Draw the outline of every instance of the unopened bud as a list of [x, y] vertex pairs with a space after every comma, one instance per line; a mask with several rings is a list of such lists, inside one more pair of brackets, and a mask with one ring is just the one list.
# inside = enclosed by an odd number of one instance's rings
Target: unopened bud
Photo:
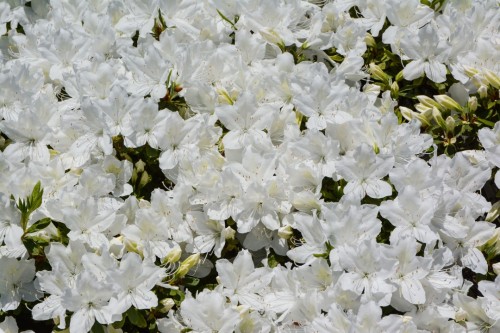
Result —
[[180, 260], [182, 254], [182, 250], [178, 247], [176, 247], [169, 251], [167, 255], [163, 258], [162, 263], [169, 263], [171, 264], [176, 262]]
[[441, 128], [446, 129], [446, 123], [443, 118], [440, 111], [435, 107], [433, 107], [432, 110], [432, 115], [434, 119], [439, 125]]
[[395, 80], [391, 85], [391, 91], [395, 97], [396, 96], [399, 94], [399, 86], [397, 82]]
[[141, 160], [140, 160], [135, 163], [135, 168], [137, 171], [137, 173], [142, 173], [145, 169], [146, 163]]
[[369, 71], [372, 76], [373, 77], [378, 80], [383, 82], [388, 83], [389, 81], [389, 76], [377, 65], [373, 63], [370, 63], [369, 67]]
[[132, 241], [129, 239], [125, 238], [123, 242], [124, 246], [125, 244], [125, 250], [126, 248], [127, 252], [133, 252], [137, 253], [142, 256], [142, 252], [138, 249], [138, 245], [137, 243]]
[[370, 33], [366, 33], [365, 38], [365, 42], [368, 47], [376, 47], [377, 45], [376, 41]]
[[151, 180], [147, 171], [144, 171], [141, 175], [140, 182], [138, 187], [141, 188], [145, 187]]
[[493, 72], [487, 69], [484, 69], [483, 74], [485, 78], [491, 86], [492, 85], [494, 88], [499, 89], [500, 87], [500, 77]]
[[406, 107], [400, 106], [399, 109], [402, 115], [406, 120], [411, 121], [414, 117], [414, 112], [410, 109]]
[[468, 100], [468, 107], [470, 111], [475, 112], [477, 110], [478, 104], [477, 97], [475, 96], [470, 96]]
[[487, 86], [485, 85], [481, 85], [478, 90], [478, 93], [481, 98], [486, 98], [487, 96]]
[[478, 70], [472, 67], [465, 65], [463, 66], [465, 74], [470, 77], [472, 77], [478, 73]]
[[492, 265], [493, 272], [498, 276], [499, 274], [500, 276], [500, 263], [496, 263]]
[[222, 232], [222, 234], [226, 240], [233, 240], [235, 237], [236, 232], [233, 228], [229, 227], [226, 227]]
[[170, 310], [172, 309], [175, 304], [174, 300], [171, 298], [165, 298], [160, 301], [160, 310], [158, 310], [162, 313], [166, 313]]
[[446, 129], [449, 134], [453, 134], [454, 132], [455, 125], [455, 121], [452, 116], [448, 116], [446, 119], [445, 124], [446, 122]]
[[493, 204], [485, 219], [488, 222], [492, 222], [496, 220], [500, 215], [500, 201], [497, 201], [497, 202]]
[[435, 107], [439, 109], [441, 108], [441, 105], [431, 98], [427, 97], [429, 96], [422, 95], [418, 95], [417, 98], [418, 99], [420, 103], [429, 108]]
[[176, 279], [177, 278], [181, 278], [185, 276], [189, 271], [192, 268], [198, 264], [200, 259], [200, 253], [195, 253], [183, 261], [178, 269], [175, 274]]
[[462, 107], [454, 100], [450, 97], [446, 95], [435, 95], [434, 98], [438, 103], [446, 109], [461, 111], [462, 109]]
[[455, 320], [458, 322], [462, 322], [466, 320], [467, 316], [467, 312], [461, 309], [457, 311], [455, 315]]
[[293, 229], [288, 225], [286, 226], [284, 226], [278, 229], [278, 236], [283, 239], [288, 239], [292, 237], [293, 235]]
[[481, 246], [480, 250], [485, 254], [487, 258], [493, 258], [499, 255], [500, 253], [500, 229], [496, 229], [492, 237], [486, 242]]
[[395, 79], [397, 82], [401, 81], [404, 77], [402, 69], [396, 76]]
[[430, 112], [432, 111], [432, 107], [429, 107], [421, 103], [419, 103], [415, 105], [415, 109], [419, 112], [421, 113]]

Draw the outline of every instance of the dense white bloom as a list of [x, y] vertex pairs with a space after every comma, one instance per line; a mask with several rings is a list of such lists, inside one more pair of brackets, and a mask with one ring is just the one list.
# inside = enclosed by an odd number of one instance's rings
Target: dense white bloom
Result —
[[[500, 124], [491, 127], [484, 119], [471, 119], [471, 127], [482, 126], [478, 134], [483, 150], [438, 155], [437, 146], [429, 153], [434, 137], [423, 133], [420, 122], [397, 119], [412, 96], [409, 82], [425, 75], [460, 104], [445, 111], [442, 96], [418, 105], [422, 122], [433, 105], [446, 116], [457, 117], [460, 108], [471, 112], [493, 101], [490, 92], [499, 87], [498, 23], [500, 16], [497, 1], [448, 0], [438, 12], [417, 0], [241, 0], [144, 0], [50, 0], [40, 1], [8, 0], [0, 2], [0, 207], [0, 308], [3, 319], [0, 331], [18, 332], [16, 310], [64, 330], [87, 332], [100, 325], [107, 332], [122, 332], [110, 325], [121, 320], [126, 326], [143, 317], [150, 326], [155, 320], [160, 332], [357, 332], [454, 333], [500, 331], [499, 278], [492, 280], [491, 269], [495, 272], [496, 224], [483, 221], [485, 214], [494, 215], [497, 206], [487, 201], [484, 187], [495, 173], [496, 185], [500, 185]], [[391, 61], [386, 80], [368, 75], [366, 59]], [[39, 180], [45, 192], [33, 213], [23, 207]], [[447, 73], [460, 82], [448, 88]]]

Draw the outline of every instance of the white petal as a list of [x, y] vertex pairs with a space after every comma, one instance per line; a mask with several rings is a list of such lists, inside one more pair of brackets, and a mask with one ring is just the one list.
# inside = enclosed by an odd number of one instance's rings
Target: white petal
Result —
[[425, 303], [425, 292], [421, 284], [418, 280], [408, 279], [404, 279], [401, 283], [401, 289], [403, 297], [408, 301], [413, 304], [421, 304]]
[[72, 315], [70, 325], [70, 333], [85, 333], [89, 332], [93, 325], [95, 321], [94, 315], [92, 311], [87, 309], [80, 309]]
[[488, 267], [487, 263], [482, 252], [475, 248], [470, 248], [465, 256], [463, 256], [461, 261], [464, 266], [469, 268], [476, 273], [483, 274], [483, 275], [487, 273]]
[[403, 69], [403, 75], [406, 80], [412, 80], [416, 79], [420, 77], [424, 74], [424, 65], [423, 61], [419, 59], [411, 62]]
[[424, 64], [425, 72], [428, 78], [433, 81], [437, 83], [445, 82], [446, 78], [446, 67], [445, 65], [434, 60], [430, 60], [432, 61], [427, 62]]
[[375, 179], [368, 179], [365, 181], [366, 185], [366, 193], [369, 197], [374, 198], [383, 198], [392, 194], [392, 187], [386, 182], [381, 180]]

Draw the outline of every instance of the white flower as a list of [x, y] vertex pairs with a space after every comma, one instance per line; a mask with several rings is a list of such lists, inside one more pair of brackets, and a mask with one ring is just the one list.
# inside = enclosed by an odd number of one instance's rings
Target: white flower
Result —
[[255, 97], [250, 92], [241, 94], [233, 105], [219, 106], [216, 110], [216, 114], [220, 121], [229, 131], [223, 138], [224, 147], [230, 149], [240, 149], [252, 144], [260, 144], [267, 140], [267, 135], [263, 131], [270, 123], [276, 111], [271, 105], [258, 106]]
[[430, 243], [439, 238], [435, 231], [430, 228], [430, 223], [435, 211], [436, 207], [432, 198], [422, 198], [419, 192], [411, 186], [406, 186], [398, 195], [395, 200], [384, 201], [380, 207], [380, 214], [396, 227], [391, 234], [391, 242], [409, 237], [424, 243]]
[[430, 24], [420, 29], [417, 34], [405, 34], [401, 41], [401, 48], [406, 56], [413, 60], [403, 69], [403, 75], [406, 80], [413, 80], [419, 78], [425, 73], [428, 78], [436, 83], [440, 83], [446, 81], [446, 66], [442, 63], [447, 60], [449, 46], [440, 39], [437, 31], [433, 24]]
[[216, 268], [219, 275], [220, 283], [224, 288], [222, 294], [230, 298], [233, 303], [246, 305], [254, 309], [263, 309], [263, 301], [261, 293], [263, 289], [268, 286], [273, 276], [269, 268], [255, 268], [250, 252], [243, 250], [238, 255], [232, 263], [225, 259], [218, 260], [216, 264]]
[[4, 312], [17, 309], [22, 299], [31, 302], [36, 300], [43, 295], [33, 287], [33, 280], [35, 276], [35, 265], [34, 260], [17, 260], [17, 259], [0, 256], [0, 267], [3, 267], [0, 271], [0, 309]]
[[96, 320], [102, 324], [109, 324], [120, 318], [113, 317], [114, 311], [109, 307], [108, 303], [114, 292], [112, 285], [99, 280], [89, 272], [85, 271], [77, 277], [76, 283], [73, 289], [67, 289], [64, 294], [62, 303], [65, 308], [73, 312], [70, 323], [70, 331], [77, 333], [85, 333], [89, 332]]
[[209, 332], [216, 331], [222, 333], [230, 333], [234, 331], [235, 327], [240, 321], [239, 313], [231, 303], [227, 303], [224, 296], [216, 291], [205, 290], [198, 294], [195, 298], [188, 292], [184, 301], [182, 302], [180, 312], [184, 321], [188, 327], [194, 330], [202, 332]]
[[384, 156], [376, 155], [372, 148], [366, 144], [361, 144], [354, 152], [354, 157], [344, 156], [336, 165], [338, 174], [349, 182], [344, 189], [344, 194], [356, 200], [360, 200], [367, 195], [373, 198], [382, 198], [392, 194], [392, 187], [386, 182], [380, 179], [387, 175], [394, 165], [394, 158], [391, 156]]
[[117, 290], [110, 302], [110, 309], [116, 314], [121, 314], [128, 310], [132, 305], [137, 309], [150, 309], [158, 305], [158, 298], [151, 290], [156, 284], [161, 282], [165, 274], [163, 269], [155, 265], [149, 260], [142, 260], [138, 254], [134, 253], [127, 253], [121, 258], [118, 270], [111, 271], [109, 275], [115, 285]]

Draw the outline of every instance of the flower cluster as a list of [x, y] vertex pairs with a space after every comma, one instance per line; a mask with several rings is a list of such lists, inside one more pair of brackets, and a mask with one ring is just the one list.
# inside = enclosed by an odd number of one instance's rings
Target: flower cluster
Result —
[[0, 331], [43, 330], [58, 332], [239, 332], [500, 332], [500, 223], [500, 205], [494, 202], [500, 183], [500, 122], [498, 92], [500, 85], [500, 11], [497, 1], [341, 0], [324, 1], [282, 0], [84, 0], [10, 0], [0, 3], [0, 147], [0, 321]]

